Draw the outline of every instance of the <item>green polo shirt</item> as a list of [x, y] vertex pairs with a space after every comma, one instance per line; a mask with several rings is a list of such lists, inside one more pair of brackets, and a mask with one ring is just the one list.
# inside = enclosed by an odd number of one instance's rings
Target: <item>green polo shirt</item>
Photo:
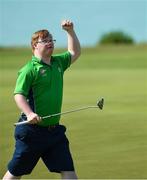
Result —
[[[18, 73], [18, 77], [16, 82], [16, 86], [14, 92], [14, 94], [21, 94], [25, 96], [29, 104], [33, 111], [39, 115], [41, 117], [53, 114], [60, 113], [61, 111], [62, 102], [63, 90], [63, 75], [65, 70], [70, 66], [71, 62], [71, 56], [69, 52], [64, 53], [51, 56], [51, 64], [49, 65], [45, 64], [42, 60], [37, 58], [34, 56], [32, 56], [32, 60], [27, 63]], [[60, 117], [61, 116], [55, 116], [57, 117], [53, 117], [45, 119], [41, 122], [37, 125], [44, 126], [53, 125], [59, 123]], [[24, 113], [23, 116], [25, 116]]]

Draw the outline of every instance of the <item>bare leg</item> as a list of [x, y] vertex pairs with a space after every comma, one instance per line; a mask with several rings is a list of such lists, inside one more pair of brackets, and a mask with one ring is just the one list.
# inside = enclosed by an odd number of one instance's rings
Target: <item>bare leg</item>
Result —
[[62, 171], [61, 174], [61, 178], [64, 179], [72, 179], [77, 180], [78, 179], [76, 173], [73, 171]]
[[22, 176], [14, 176], [8, 171], [7, 171], [2, 180], [15, 180], [13, 179], [17, 180], [15, 179], [19, 180], [21, 177]]

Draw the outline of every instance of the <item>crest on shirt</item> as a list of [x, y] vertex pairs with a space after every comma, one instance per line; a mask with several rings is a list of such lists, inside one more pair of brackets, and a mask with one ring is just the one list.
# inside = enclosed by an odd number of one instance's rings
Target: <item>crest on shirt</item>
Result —
[[43, 77], [46, 73], [46, 69], [40, 69], [40, 73]]
[[58, 70], [61, 74], [61, 69], [62, 68], [58, 67]]

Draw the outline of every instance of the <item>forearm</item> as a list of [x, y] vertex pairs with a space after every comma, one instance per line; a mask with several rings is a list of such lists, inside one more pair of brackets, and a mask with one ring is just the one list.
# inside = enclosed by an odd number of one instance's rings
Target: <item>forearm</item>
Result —
[[39, 114], [34, 113], [30, 107], [25, 97], [26, 96], [24, 96], [20, 94], [16, 94], [14, 97], [15, 100], [17, 105], [20, 109], [27, 117], [28, 122], [31, 124], [36, 124], [41, 121], [41, 118], [37, 115]]
[[75, 59], [79, 57], [81, 52], [81, 50], [80, 43], [74, 30], [70, 30], [72, 31], [67, 31], [68, 43], [68, 51], [71, 52], [71, 53], [74, 57]]
[[23, 112], [27, 115], [28, 115], [33, 112], [28, 103], [25, 97], [26, 96], [24, 96], [20, 94], [16, 94], [14, 97], [16, 103], [20, 110]]

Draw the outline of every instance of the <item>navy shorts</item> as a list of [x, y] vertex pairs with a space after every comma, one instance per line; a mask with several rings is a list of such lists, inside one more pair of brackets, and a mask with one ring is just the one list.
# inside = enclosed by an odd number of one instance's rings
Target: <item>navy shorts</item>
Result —
[[11, 174], [15, 176], [19, 176], [27, 174], [30, 174], [40, 158], [42, 159], [44, 163], [47, 167], [49, 171], [53, 172], [57, 172], [59, 173], [62, 171], [74, 171], [74, 167], [72, 158], [69, 147], [69, 142], [65, 134], [66, 128], [62, 125], [57, 125], [54, 129], [50, 129], [46, 127], [42, 127], [35, 125], [20, 125], [15, 128], [15, 138], [16, 140], [15, 149], [12, 160], [10, 161], [8, 165], [8, 169]]

